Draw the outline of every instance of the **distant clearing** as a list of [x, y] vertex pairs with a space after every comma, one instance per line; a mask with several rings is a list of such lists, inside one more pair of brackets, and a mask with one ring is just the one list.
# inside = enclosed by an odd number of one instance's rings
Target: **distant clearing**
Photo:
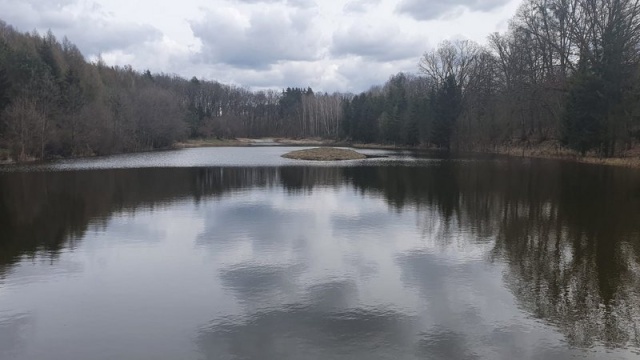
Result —
[[324, 147], [320, 148], [316, 148], [303, 150], [293, 151], [281, 156], [285, 158], [301, 160], [324, 161], [353, 160], [364, 159], [368, 156], [349, 149], [343, 149], [328, 147]]

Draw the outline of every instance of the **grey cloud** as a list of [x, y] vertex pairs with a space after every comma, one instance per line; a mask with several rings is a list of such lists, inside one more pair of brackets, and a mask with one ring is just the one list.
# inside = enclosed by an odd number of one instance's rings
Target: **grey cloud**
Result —
[[61, 8], [78, 2], [78, 0], [60, 0], [56, 1], [44, 0], [28, 0], [26, 1], [21, 1], [21, 3], [32, 7], [36, 9], [43, 10], [41, 9]]
[[[4, 20], [21, 31], [30, 31], [34, 29], [42, 32], [50, 30], [58, 37], [66, 36], [79, 47], [85, 55], [89, 56], [120, 49], [125, 49], [135, 45], [161, 38], [162, 34], [159, 30], [149, 25], [141, 25], [116, 21], [96, 4], [90, 4], [80, 3], [76, 0], [68, 0], [52, 2], [40, 0], [7, 0], [0, 3], [0, 11]], [[80, 6], [80, 12], [71, 8]]]
[[241, 3], [252, 4], [274, 4], [281, 3], [291, 7], [304, 8], [309, 8], [316, 6], [315, 0], [235, 0]]
[[381, 3], [381, 0], [354, 0], [347, 3], [344, 8], [344, 12], [359, 13], [365, 13], [368, 9]]
[[417, 20], [422, 20], [426, 21], [440, 18], [454, 12], [461, 7], [476, 11], [490, 11], [507, 4], [510, 0], [451, 0], [447, 1], [437, 0], [402, 0], [396, 9], [396, 12], [410, 16]]
[[317, 63], [297, 62], [283, 62], [273, 66], [267, 70], [242, 69], [234, 68], [228, 65], [223, 65], [216, 67], [215, 72], [208, 72], [208, 78], [219, 80], [226, 83], [232, 83], [240, 85], [247, 85], [256, 90], [273, 89], [282, 89], [288, 87], [311, 87], [316, 91], [326, 91], [331, 92], [340, 89], [345, 89], [341, 80], [333, 76], [326, 76], [325, 72], [328, 66], [321, 62]]
[[287, 4], [294, 7], [305, 8], [305, 9], [312, 8], [316, 6], [317, 6], [316, 2], [312, 0], [287, 0]]
[[101, 53], [120, 49], [124, 49], [150, 41], [158, 40], [162, 38], [162, 33], [157, 29], [151, 26], [146, 25], [126, 24], [105, 23], [97, 27], [85, 27], [75, 26], [71, 32], [66, 32], [70, 40], [76, 43], [81, 50], [87, 55], [96, 55]]
[[423, 50], [425, 44], [417, 37], [402, 33], [396, 29], [390, 28], [377, 28], [375, 29], [353, 26], [344, 31], [339, 31], [334, 33], [331, 51], [334, 56], [356, 55], [370, 60], [384, 62], [410, 58], [418, 58]]
[[220, 12], [209, 11], [203, 21], [191, 22], [191, 28], [195, 36], [202, 41], [202, 50], [198, 55], [201, 61], [209, 63], [220, 63], [242, 68], [264, 69], [282, 61], [309, 61], [318, 59], [319, 55], [318, 37], [314, 32], [310, 25], [311, 14], [307, 11], [298, 11], [288, 14], [274, 11], [255, 13], [248, 19], [248, 26], [244, 26], [237, 21]]
[[305, 87], [310, 86], [319, 91], [328, 89], [323, 88], [323, 80], [319, 79], [322, 74], [314, 67], [307, 67], [299, 63], [297, 66], [290, 65], [281, 67], [280, 72], [282, 76], [282, 84], [292, 84], [289, 86], [300, 87]]
[[416, 69], [416, 62], [412, 57], [410, 59], [392, 63], [383, 63], [364, 61], [360, 59], [352, 61], [348, 61], [339, 66], [338, 73], [342, 78], [347, 80], [346, 87], [348, 91], [359, 92], [367, 90], [374, 84], [381, 84], [388, 80], [391, 73], [404, 72], [410, 73]]
[[242, 3], [252, 4], [269, 3], [282, 3], [285, 1], [283, 0], [237, 0], [237, 2]]

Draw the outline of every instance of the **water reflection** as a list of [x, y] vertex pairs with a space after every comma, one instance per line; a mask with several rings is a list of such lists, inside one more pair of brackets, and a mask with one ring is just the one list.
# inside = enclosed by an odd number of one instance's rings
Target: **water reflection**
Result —
[[26, 343], [25, 338], [29, 336], [29, 329], [33, 323], [33, 319], [31, 315], [27, 314], [18, 314], [4, 318], [0, 312], [0, 358], [7, 359], [15, 355], [23, 349]]
[[295, 286], [296, 279], [304, 269], [304, 264], [297, 264], [288, 266], [258, 265], [248, 265], [235, 266], [221, 271], [220, 277], [225, 287], [233, 292], [236, 296], [239, 302], [246, 304], [279, 304], [278, 295], [285, 296], [295, 290]]
[[[66, 172], [0, 173], [0, 282], [20, 278], [25, 260], [46, 258], [59, 269], [69, 268], [81, 273], [83, 266], [59, 259], [64, 252], [80, 247], [91, 230], [108, 228], [111, 234], [140, 232], [139, 240], [159, 243], [170, 237], [150, 224], [111, 222], [113, 216], [144, 214], [181, 205], [190, 216], [203, 216], [203, 225], [195, 237], [195, 251], [208, 254], [215, 269], [211, 273], [235, 302], [220, 300], [218, 311], [201, 321], [196, 337], [197, 348], [207, 358], [271, 359], [298, 358], [334, 358], [545, 358], [588, 357], [581, 349], [602, 346], [611, 349], [640, 349], [640, 175], [632, 170], [566, 163], [517, 159], [485, 161], [440, 161], [424, 167], [401, 162], [378, 166], [331, 167], [193, 168], [70, 171]], [[16, 338], [18, 320], [0, 313], [0, 332]], [[557, 330], [562, 337], [528, 323], [530, 316]]]
[[609, 347], [629, 345], [640, 346], [639, 319], [640, 309], [639, 258], [640, 238], [637, 231], [640, 220], [637, 192], [638, 182], [630, 177], [618, 176], [614, 171], [589, 172], [590, 168], [566, 166], [560, 169], [557, 183], [550, 194], [556, 196], [543, 202], [520, 201], [510, 202], [503, 207], [504, 220], [497, 238], [496, 251], [509, 260], [510, 271], [505, 274], [505, 281], [528, 311], [559, 326], [572, 345], [587, 346], [600, 342]]
[[312, 304], [293, 304], [280, 309], [255, 313], [248, 319], [233, 319], [227, 322], [213, 324], [209, 327], [202, 329], [197, 341], [207, 359], [224, 359], [228, 358], [249, 359], [321, 359], [326, 357], [329, 348], [332, 359], [362, 359], [399, 357], [403, 358], [414, 353], [413, 338], [416, 325], [415, 319], [399, 312], [385, 309], [363, 309], [326, 312], [326, 307]]

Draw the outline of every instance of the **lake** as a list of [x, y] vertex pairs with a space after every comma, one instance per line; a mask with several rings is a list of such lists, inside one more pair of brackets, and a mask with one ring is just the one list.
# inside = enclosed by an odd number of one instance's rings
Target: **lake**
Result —
[[486, 156], [449, 157], [425, 153], [366, 150], [368, 154], [388, 157], [336, 163], [311, 163], [280, 158], [288, 147], [253, 147], [244, 148], [205, 148], [0, 167], [0, 359], [58, 360], [91, 359], [635, 359], [640, 358], [640, 172], [636, 170], [558, 161]]

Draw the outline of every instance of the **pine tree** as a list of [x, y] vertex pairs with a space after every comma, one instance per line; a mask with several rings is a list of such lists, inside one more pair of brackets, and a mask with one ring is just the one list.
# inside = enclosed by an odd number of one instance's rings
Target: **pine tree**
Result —
[[564, 144], [573, 149], [578, 151], [583, 155], [588, 151], [601, 147], [603, 144], [603, 122], [605, 114], [606, 103], [602, 96], [603, 90], [603, 82], [593, 71], [583, 66], [573, 79], [573, 84], [569, 92], [565, 110], [563, 133], [563, 140]]
[[408, 112], [406, 118], [403, 130], [403, 137], [406, 144], [412, 146], [418, 145], [420, 142], [420, 105], [418, 101], [412, 101], [409, 106]]
[[9, 94], [10, 90], [10, 84], [8, 76], [6, 70], [0, 68], [0, 115], [4, 109], [8, 106], [10, 102], [10, 98]]
[[461, 110], [461, 90], [457, 83], [453, 75], [449, 75], [441, 86], [436, 90], [433, 102], [434, 118], [431, 133], [431, 142], [439, 148], [450, 150], [451, 146], [451, 138], [455, 124]]

